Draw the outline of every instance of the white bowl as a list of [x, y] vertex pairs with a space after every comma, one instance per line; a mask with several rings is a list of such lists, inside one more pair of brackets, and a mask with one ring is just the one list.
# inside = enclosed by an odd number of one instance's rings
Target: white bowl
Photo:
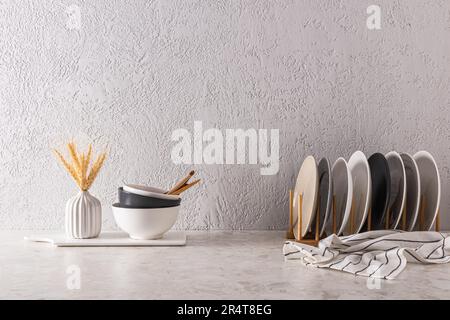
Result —
[[136, 194], [143, 196], [152, 197], [161, 199], [172, 200], [177, 200], [181, 197], [178, 195], [173, 195], [165, 194], [165, 190], [153, 187], [140, 185], [130, 184], [126, 184], [123, 186], [123, 190], [124, 190], [131, 193]]
[[130, 238], [135, 239], [142, 240], [159, 239], [173, 226], [176, 221], [179, 211], [180, 206], [161, 208], [147, 208], [143, 209], [131, 208], [123, 208], [118, 204], [113, 204], [112, 208], [114, 217], [117, 224], [123, 231], [129, 234]]

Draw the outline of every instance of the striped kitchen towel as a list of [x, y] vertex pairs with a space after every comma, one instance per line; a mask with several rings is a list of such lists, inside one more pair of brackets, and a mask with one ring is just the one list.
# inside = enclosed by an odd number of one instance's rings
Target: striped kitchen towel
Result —
[[318, 247], [311, 246], [291, 241], [284, 242], [283, 252], [286, 260], [300, 260], [304, 265], [337, 270], [351, 273], [357, 275], [376, 278], [393, 279], [405, 268], [407, 262], [430, 264], [446, 263], [450, 262], [450, 235], [438, 232], [429, 231], [407, 232], [395, 230], [381, 230], [366, 232], [354, 235], [340, 237], [332, 235], [320, 241]]

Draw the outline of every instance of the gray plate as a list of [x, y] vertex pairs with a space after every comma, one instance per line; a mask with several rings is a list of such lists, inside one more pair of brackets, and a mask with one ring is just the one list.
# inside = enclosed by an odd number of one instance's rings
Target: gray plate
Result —
[[389, 205], [390, 215], [389, 213], [390, 227], [391, 229], [395, 229], [398, 227], [403, 211], [406, 200], [406, 178], [405, 167], [402, 158], [396, 151], [392, 151], [385, 155], [389, 165], [391, 186], [390, 191], [390, 201]]
[[324, 234], [326, 227], [327, 222], [330, 215], [332, 204], [332, 185], [330, 164], [327, 158], [323, 157], [320, 161], [318, 166], [319, 180], [319, 197], [318, 202], [320, 207], [319, 220], [320, 218], [319, 225], [320, 237]]
[[405, 167], [406, 179], [407, 192], [406, 193], [406, 231], [413, 231], [416, 223], [419, 210], [420, 198], [421, 191], [420, 186], [420, 180], [418, 168], [416, 163], [412, 156], [406, 153], [402, 153], [401, 156]]

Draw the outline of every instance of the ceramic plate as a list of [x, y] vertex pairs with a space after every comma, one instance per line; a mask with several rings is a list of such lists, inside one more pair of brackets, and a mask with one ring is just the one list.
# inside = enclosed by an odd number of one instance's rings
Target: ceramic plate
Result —
[[[423, 226], [424, 230], [430, 230], [434, 224], [439, 208], [440, 203], [441, 189], [439, 173], [437, 165], [431, 154], [425, 151], [420, 151], [413, 156], [413, 157], [417, 164], [420, 176], [421, 194], [425, 202], [424, 213], [424, 222]], [[416, 229], [420, 224], [420, 211], [419, 213], [418, 221], [416, 224]]]
[[301, 233], [303, 238], [310, 230], [315, 216], [315, 214], [319, 182], [318, 175], [318, 169], [315, 160], [313, 156], [308, 156], [304, 161], [301, 167], [298, 175], [294, 192], [293, 211], [293, 229], [296, 240], [300, 238], [297, 225], [298, 221], [299, 203], [298, 195], [303, 193], [302, 216], [302, 228]]
[[[335, 199], [336, 225], [337, 235], [341, 235], [345, 228], [349, 218], [352, 200], [353, 185], [350, 171], [344, 158], [338, 158], [334, 164], [332, 168], [332, 188], [334, 193]], [[329, 218], [327, 225], [327, 233], [332, 234], [333, 232], [332, 227], [333, 219]]]
[[390, 191], [389, 212], [390, 228], [393, 229], [397, 228], [401, 219], [406, 199], [406, 176], [404, 164], [402, 158], [396, 151], [392, 151], [386, 154], [386, 159], [388, 163], [390, 174], [390, 180], [391, 182]]
[[406, 231], [412, 231], [416, 223], [418, 214], [420, 199], [420, 180], [418, 168], [416, 163], [412, 156], [406, 153], [402, 153], [401, 157], [403, 161], [405, 169], [406, 181], [406, 199], [405, 203], [406, 213]]
[[[369, 165], [366, 157], [363, 152], [357, 151], [349, 158], [348, 166], [351, 173], [353, 188], [352, 210], [350, 214], [350, 221], [347, 225], [344, 231], [344, 236], [353, 233], [358, 233], [362, 229], [367, 218], [371, 197], [371, 175]], [[353, 223], [351, 222], [352, 218], [353, 214]], [[352, 231], [352, 224], [353, 226], [353, 232]]]
[[389, 203], [390, 189], [390, 175], [388, 163], [384, 155], [380, 153], [374, 153], [368, 160], [371, 173], [372, 187], [371, 215], [372, 217], [371, 230], [385, 229], [385, 218]]
[[319, 227], [320, 237], [324, 234], [328, 218], [329, 218], [332, 204], [332, 187], [331, 170], [329, 162], [327, 158], [322, 158], [319, 163], [318, 167], [319, 181], [319, 198], [318, 202], [319, 206]]

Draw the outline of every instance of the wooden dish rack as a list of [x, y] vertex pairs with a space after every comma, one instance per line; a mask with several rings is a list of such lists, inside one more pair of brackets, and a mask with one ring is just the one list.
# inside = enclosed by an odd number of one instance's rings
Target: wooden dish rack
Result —
[[[310, 245], [317, 246], [320, 240], [320, 231], [319, 227], [320, 223], [320, 195], [318, 195], [317, 199], [315, 223], [315, 230], [304, 237], [302, 235], [302, 218], [303, 194], [298, 194], [298, 208], [297, 217], [298, 221], [297, 228], [299, 239], [295, 239], [293, 228], [293, 218], [295, 213], [293, 211], [294, 192], [289, 189], [289, 228], [286, 235], [287, 239]], [[424, 210], [426, 206], [426, 199], [421, 194], [419, 208], [419, 230], [424, 230]], [[332, 232], [336, 235], [336, 219], [335, 196], [333, 194], [332, 201], [331, 215], [332, 223]], [[354, 208], [354, 200], [352, 203], [350, 214], [350, 233], [354, 235], [354, 221], [355, 217]], [[401, 229], [406, 231], [406, 204], [405, 204], [402, 212]], [[371, 209], [369, 206], [367, 220], [367, 231], [371, 231], [372, 223], [372, 214]], [[440, 231], [440, 209], [438, 209], [435, 222], [435, 231]], [[391, 221], [390, 216], [390, 209], [388, 209], [385, 225], [385, 229], [388, 230]]]

